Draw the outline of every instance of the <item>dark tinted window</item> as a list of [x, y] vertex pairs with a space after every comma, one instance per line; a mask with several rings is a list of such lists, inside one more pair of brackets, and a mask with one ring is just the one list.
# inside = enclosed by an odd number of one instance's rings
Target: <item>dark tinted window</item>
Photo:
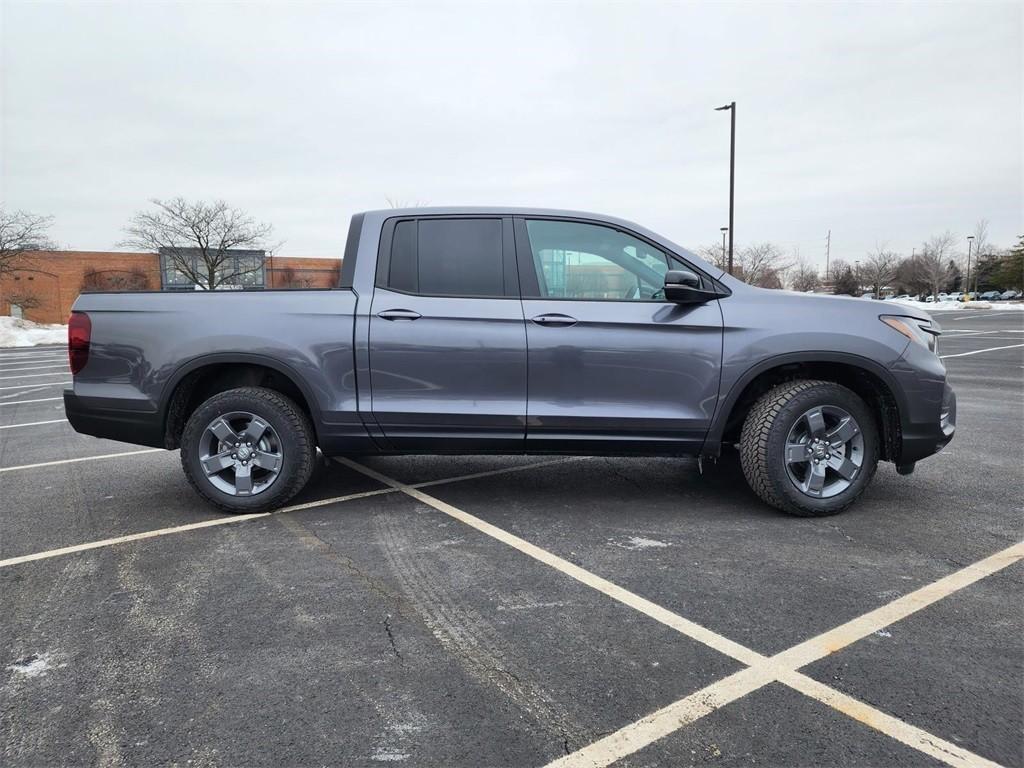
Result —
[[502, 223], [500, 219], [424, 219], [417, 221], [404, 221], [397, 224], [393, 234], [388, 286], [395, 289], [429, 295], [480, 296], [504, 296], [502, 252]]
[[419, 220], [418, 254], [419, 293], [470, 296], [503, 296], [502, 241], [502, 222], [498, 219], [477, 219], [449, 220]]
[[388, 281], [388, 286], [397, 290], [412, 292], [417, 292], [416, 248], [416, 231], [417, 223], [413, 221], [403, 221], [398, 223], [394, 229], [390, 267]]

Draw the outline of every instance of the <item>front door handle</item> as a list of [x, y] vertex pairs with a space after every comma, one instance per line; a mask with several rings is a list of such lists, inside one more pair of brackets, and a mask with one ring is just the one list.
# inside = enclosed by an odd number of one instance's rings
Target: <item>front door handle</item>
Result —
[[380, 312], [377, 316], [383, 319], [391, 321], [400, 320], [415, 320], [421, 317], [421, 315], [415, 311], [403, 309], [391, 309]]
[[530, 320], [536, 324], [547, 327], [568, 327], [574, 325], [578, 322], [576, 318], [560, 313], [546, 313], [534, 317]]

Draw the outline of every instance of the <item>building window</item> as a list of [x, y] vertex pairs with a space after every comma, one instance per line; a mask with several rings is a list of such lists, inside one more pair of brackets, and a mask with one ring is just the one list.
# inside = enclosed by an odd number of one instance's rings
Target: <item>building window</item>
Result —
[[[234, 250], [228, 252], [227, 257], [217, 269], [217, 288], [264, 288], [266, 284], [266, 252], [261, 250]], [[198, 249], [177, 249], [173, 251], [163, 248], [159, 252], [160, 261], [161, 283], [162, 290], [194, 290], [197, 284], [189, 276], [188, 272], [200, 276], [206, 274], [206, 266]], [[182, 270], [178, 264], [183, 260], [187, 261], [188, 270]]]

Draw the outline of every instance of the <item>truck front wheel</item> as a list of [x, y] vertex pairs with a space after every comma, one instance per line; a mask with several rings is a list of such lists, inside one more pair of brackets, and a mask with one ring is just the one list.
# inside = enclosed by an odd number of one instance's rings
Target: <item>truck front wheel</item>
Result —
[[189, 417], [182, 435], [180, 457], [185, 474], [192, 486], [203, 498], [224, 511], [235, 513], [261, 512], [280, 507], [304, 487], [312, 472], [316, 450], [313, 429], [306, 415], [291, 399], [273, 390], [257, 387], [244, 387], [221, 392], [202, 403]]
[[744, 422], [740, 443], [741, 464], [749, 485], [766, 503], [790, 514], [807, 517], [836, 514], [847, 508], [861, 495], [875, 472], [879, 453], [878, 432], [874, 418], [864, 401], [849, 389], [833, 382], [809, 380], [799, 380], [781, 384], [765, 394], [753, 405]]

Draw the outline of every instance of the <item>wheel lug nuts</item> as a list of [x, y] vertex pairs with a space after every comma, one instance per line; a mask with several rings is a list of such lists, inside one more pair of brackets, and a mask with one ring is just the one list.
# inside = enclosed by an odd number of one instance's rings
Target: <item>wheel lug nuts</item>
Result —
[[231, 457], [234, 459], [237, 459], [237, 454], [235, 454], [233, 453]]

